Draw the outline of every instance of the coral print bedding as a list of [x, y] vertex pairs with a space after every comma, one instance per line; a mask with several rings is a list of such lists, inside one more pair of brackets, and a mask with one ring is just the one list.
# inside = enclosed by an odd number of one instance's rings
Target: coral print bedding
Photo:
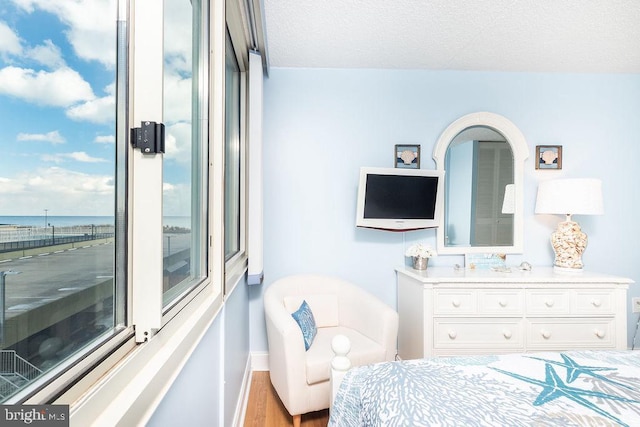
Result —
[[382, 426], [564, 426], [640, 426], [640, 351], [573, 351], [560, 353], [535, 353], [494, 356], [454, 357], [381, 363], [352, 369], [345, 376], [331, 408], [329, 427]]

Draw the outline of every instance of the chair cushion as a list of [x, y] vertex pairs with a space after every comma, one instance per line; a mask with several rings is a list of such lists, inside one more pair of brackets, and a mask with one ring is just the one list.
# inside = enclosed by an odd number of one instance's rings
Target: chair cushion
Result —
[[305, 350], [309, 350], [313, 342], [317, 332], [317, 330], [314, 315], [305, 299], [303, 301], [298, 310], [291, 314], [293, 318], [294, 318], [301, 330], [304, 340]]
[[347, 356], [350, 360], [353, 366], [358, 366], [385, 361], [385, 349], [379, 344], [360, 333], [350, 328], [338, 326], [340, 327], [322, 328], [318, 328], [314, 343], [306, 353], [306, 359], [305, 363], [306, 371], [306, 380], [308, 385], [312, 385], [323, 381], [328, 381], [330, 376], [330, 364], [334, 354], [331, 348], [331, 341], [335, 335], [342, 334], [348, 337], [351, 342], [351, 350]]

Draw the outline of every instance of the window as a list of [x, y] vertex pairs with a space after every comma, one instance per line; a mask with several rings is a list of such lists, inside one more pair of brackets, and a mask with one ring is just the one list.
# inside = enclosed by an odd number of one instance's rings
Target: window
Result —
[[202, 14], [199, 1], [181, 0], [164, 0], [164, 69], [163, 114], [166, 127], [166, 150], [163, 163], [163, 301], [165, 307], [194, 286], [204, 277], [206, 268], [206, 208], [206, 173], [207, 161], [205, 144], [207, 137], [206, 127], [207, 95], [205, 73], [198, 72], [207, 65], [206, 45], [203, 53], [200, 18]]
[[[142, 417], [140, 407], [150, 405], [160, 386], [167, 388], [221, 306], [226, 259], [233, 263], [244, 250], [243, 187], [243, 61], [225, 55], [233, 51], [225, 46], [224, 0], [165, 0], [159, 3], [122, 0], [10, 1], [0, 9], [0, 92], [1, 140], [6, 141], [0, 161], [0, 363], [0, 403], [76, 403], [72, 415], [78, 425]], [[140, 126], [140, 119], [163, 121], [166, 127], [165, 155], [146, 155], [128, 145], [130, 128]], [[223, 82], [223, 66], [232, 67]], [[243, 274], [240, 261], [232, 274]], [[225, 225], [231, 230], [227, 247]], [[112, 406], [116, 400], [120, 403], [114, 416]], [[225, 103], [225, 85], [231, 99]], [[126, 396], [119, 393], [130, 384]]]
[[124, 162], [116, 164], [116, 153], [123, 150], [123, 141], [116, 141], [116, 5], [114, 1], [48, 2], [38, 0], [30, 2], [4, 2], [0, 14], [0, 114], [3, 118], [0, 137], [5, 142], [0, 160], [0, 359], [0, 402], [7, 402], [42, 382], [102, 342], [125, 323], [124, 280], [116, 272], [125, 257], [120, 249], [124, 236], [119, 210], [124, 198]]
[[229, 33], [226, 32], [225, 67], [225, 213], [225, 259], [228, 260], [240, 251], [241, 247], [241, 156], [241, 76], [240, 71]]

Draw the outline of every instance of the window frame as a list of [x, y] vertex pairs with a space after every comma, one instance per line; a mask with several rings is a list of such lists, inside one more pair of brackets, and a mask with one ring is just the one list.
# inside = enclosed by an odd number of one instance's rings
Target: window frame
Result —
[[[134, 334], [137, 327], [132, 315], [142, 307], [149, 306], [144, 288], [161, 288], [162, 281], [142, 283], [133, 279], [131, 266], [153, 269], [151, 265], [135, 258], [134, 251], [129, 250], [127, 259], [129, 268], [119, 267], [127, 279], [126, 323], [114, 333], [104, 335], [104, 341], [88, 354], [84, 354], [70, 366], [64, 366], [57, 370], [53, 370], [48, 384], [20, 400], [20, 403], [36, 404], [46, 402], [71, 405], [71, 417], [74, 423], [89, 424], [103, 417], [118, 419], [139, 418], [138, 405], [152, 406], [157, 397], [158, 383], [170, 383], [183, 362], [188, 358], [198, 340], [222, 307], [222, 281], [214, 279], [213, 271], [223, 272], [223, 263], [215, 261], [215, 252], [210, 250], [207, 260], [207, 278], [167, 311], [161, 327], [155, 334], [165, 336], [157, 339], [148, 338], [143, 345], [136, 345]], [[153, 0], [137, 0], [135, 6], [128, 0], [119, 0], [118, 5], [118, 24], [123, 26], [127, 45], [136, 45], [135, 32], [144, 33], [162, 17], [163, 7]], [[140, 158], [136, 159], [128, 138], [129, 123], [135, 123], [136, 115], [130, 108], [125, 125], [129, 199], [126, 205], [132, 215], [135, 205], [133, 196], [148, 188], [148, 177], [136, 180], [130, 170], [140, 168]], [[129, 72], [136, 71], [148, 78], [148, 72], [141, 65], [147, 61], [138, 59], [137, 68], [129, 65], [136, 60], [133, 48], [127, 54], [125, 67]], [[222, 0], [211, 0], [212, 8], [206, 0], [208, 21], [221, 16]], [[220, 75], [220, 59], [211, 54], [206, 50], [210, 70], [207, 74]], [[209, 30], [214, 25], [207, 25], [203, 30], [210, 42], [216, 43], [221, 35]], [[212, 110], [213, 98], [223, 99], [221, 90], [207, 86], [206, 92], [220, 94], [210, 98], [208, 110]], [[137, 223], [135, 219], [128, 223], [129, 242], [126, 246], [130, 249], [134, 236], [132, 230]], [[124, 91], [128, 95], [134, 87], [135, 76], [128, 76]], [[139, 218], [146, 218], [152, 208], [138, 206]], [[209, 229], [208, 246], [214, 247], [213, 231]], [[113, 411], [113, 401], [120, 399], [121, 409]], [[208, 170], [215, 166], [208, 158], [203, 160]], [[209, 138], [208, 151], [215, 146], [213, 138]], [[158, 318], [162, 313], [161, 298], [157, 311]], [[212, 206], [214, 198], [209, 196], [207, 204]], [[157, 234], [162, 239], [161, 226]], [[208, 224], [214, 215], [207, 217]], [[127, 388], [135, 389], [133, 395]], [[188, 305], [190, 310], [181, 310]], [[211, 129], [207, 120], [205, 126]]]
[[249, 26], [247, 22], [248, 11], [244, 8], [244, 2], [225, 0], [225, 31], [229, 33], [230, 40], [239, 70], [240, 84], [240, 123], [239, 136], [240, 150], [239, 155], [240, 167], [239, 198], [240, 202], [239, 217], [240, 227], [239, 250], [225, 262], [225, 296], [230, 295], [246, 272], [248, 268], [247, 238], [248, 214], [248, 126], [248, 77], [250, 37], [246, 30]]
[[199, 116], [194, 120], [198, 120], [199, 131], [203, 139], [199, 167], [202, 172], [203, 178], [200, 183], [199, 200], [203, 202], [200, 205], [201, 211], [199, 215], [201, 219], [200, 230], [207, 233], [205, 245], [196, 255], [200, 256], [199, 264], [204, 266], [204, 275], [198, 283], [185, 289], [181, 293], [162, 309], [162, 322], [163, 326], [179, 313], [184, 307], [188, 305], [194, 296], [208, 287], [210, 283], [212, 259], [208, 254], [212, 237], [211, 232], [210, 201], [212, 197], [209, 191], [210, 182], [209, 177], [212, 173], [210, 164], [211, 150], [212, 145], [210, 136], [211, 128], [209, 119], [212, 107], [209, 71], [212, 67], [213, 62], [208, 49], [212, 42], [210, 35], [212, 18], [208, 12], [211, 0], [200, 0], [202, 12], [201, 20], [197, 25], [201, 41], [198, 45], [198, 52], [200, 66], [197, 68], [199, 92], [197, 94], [198, 110]]
[[111, 355], [128, 353], [133, 347], [134, 328], [130, 325], [131, 313], [129, 277], [127, 268], [129, 252], [127, 242], [130, 229], [127, 225], [126, 218], [129, 206], [127, 201], [129, 149], [129, 119], [127, 110], [129, 89], [129, 80], [128, 71], [130, 59], [127, 49], [129, 33], [129, 23], [127, 19], [126, 0], [117, 0], [116, 23], [117, 52], [116, 79], [121, 82], [116, 85], [118, 100], [116, 107], [116, 167], [114, 175], [116, 179], [115, 200], [115, 237], [114, 294], [114, 327], [87, 344], [88, 350], [79, 352], [67, 358], [57, 366], [47, 371], [31, 385], [5, 400], [2, 404], [38, 404], [55, 401], [72, 389], [78, 390], [77, 385], [88, 378], [102, 376], [114, 363], [99, 364]]
[[[75, 425], [104, 424], [135, 425], [148, 421], [163, 395], [192, 353], [202, 337], [222, 310], [225, 296], [230, 294], [247, 271], [247, 170], [248, 64], [249, 38], [246, 32], [247, 12], [239, 0], [204, 0], [208, 25], [204, 27], [209, 43], [207, 53], [209, 60], [208, 79], [208, 114], [205, 126], [208, 130], [208, 155], [205, 159], [208, 179], [207, 199], [207, 278], [162, 313], [162, 281], [141, 280], [139, 273], [156, 269], [162, 272], [162, 253], [151, 263], [146, 263], [132, 246], [140, 219], [155, 213], [152, 207], [139, 206], [138, 194], [147, 189], [149, 178], [142, 175], [134, 176], [130, 171], [144, 169], [140, 164], [143, 159], [136, 155], [129, 143], [128, 132], [145, 113], [130, 110], [125, 113], [127, 180], [126, 185], [128, 198], [122, 206], [118, 205], [117, 215], [135, 219], [127, 222], [127, 240], [121, 243], [126, 251], [126, 266], [120, 266], [116, 273], [127, 280], [125, 300], [126, 313], [119, 328], [103, 337], [103, 341], [91, 351], [47, 377], [48, 384], [28, 396], [22, 397], [19, 403], [34, 404], [50, 403], [70, 405], [71, 423]], [[224, 108], [225, 38], [227, 24], [230, 29], [241, 76], [240, 168], [240, 238], [241, 250], [225, 262], [224, 251], [224, 136]], [[144, 37], [153, 38], [144, 31], [162, 21], [163, 4], [154, 0], [117, 0], [118, 24], [122, 24], [127, 46], [138, 47], [126, 53], [127, 81], [120, 96], [126, 96], [126, 104], [136, 105], [135, 89], [141, 77], [127, 75], [135, 71], [147, 79], [149, 67], [161, 68], [162, 54], [145, 65], [136, 55], [147, 49]], [[155, 312], [151, 311], [142, 328], [151, 332], [144, 340], [136, 339], [135, 335], [141, 327], [135, 314], [151, 305], [147, 291], [154, 288], [159, 289]], [[161, 217], [157, 235], [162, 244]], [[226, 6], [232, 9], [225, 19]], [[145, 116], [150, 121], [156, 117]]]
[[[59, 398], [56, 403], [71, 403], [71, 418], [73, 423], [81, 425], [104, 422], [113, 423], [136, 424], [148, 420], [160, 399], [157, 391], [165, 389], [191, 354], [198, 341], [222, 308], [222, 286], [224, 274], [221, 203], [216, 203], [222, 194], [221, 166], [219, 162], [222, 145], [221, 109], [224, 104], [224, 48], [224, 27], [219, 18], [224, 16], [224, 0], [209, 0], [207, 13], [202, 13], [209, 17], [208, 36], [210, 45], [208, 90], [210, 94], [208, 105], [208, 155], [206, 161], [208, 173], [208, 199], [207, 226], [208, 240], [207, 277], [184, 297], [166, 311], [162, 319], [162, 327], [142, 344], [135, 345], [132, 338], [105, 358], [99, 368], [93, 370]], [[154, 22], [162, 18], [162, 6], [154, 0], [137, 0], [135, 9], [128, 3], [131, 15], [138, 11], [137, 18]], [[134, 312], [146, 300], [134, 297], [129, 307]], [[131, 30], [139, 29], [137, 19]], [[160, 281], [155, 284], [162, 294]], [[163, 308], [160, 297], [159, 312]], [[129, 289], [139, 284], [133, 282]], [[158, 233], [162, 238], [161, 226]], [[116, 362], [120, 367], [114, 369]]]

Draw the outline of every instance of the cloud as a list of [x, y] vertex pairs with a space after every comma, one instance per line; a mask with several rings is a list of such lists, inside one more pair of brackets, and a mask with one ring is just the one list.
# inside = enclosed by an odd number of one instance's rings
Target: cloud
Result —
[[104, 97], [91, 100], [69, 108], [66, 112], [66, 116], [73, 120], [80, 121], [86, 121], [94, 123], [108, 123], [114, 121], [115, 117], [115, 96], [109, 95]]
[[17, 141], [36, 141], [49, 142], [53, 144], [62, 144], [66, 142], [65, 138], [59, 133], [60, 132], [56, 130], [43, 134], [37, 134], [19, 133], [17, 136]]
[[16, 55], [20, 54], [22, 50], [20, 40], [17, 34], [4, 22], [0, 20], [0, 54], [5, 53]]
[[58, 167], [51, 167], [35, 171], [27, 171], [13, 178], [0, 177], [0, 193], [3, 203], [0, 209], [0, 215], [15, 215], [15, 207], [19, 205], [22, 215], [40, 215], [44, 207], [48, 208], [50, 213], [57, 215], [112, 215], [114, 207], [114, 178], [109, 175], [94, 175], [82, 173]]
[[176, 74], [171, 74], [165, 71], [164, 80], [164, 117], [166, 123], [174, 123], [180, 121], [190, 121], [192, 110], [192, 97], [193, 91], [191, 78], [183, 78]]
[[173, 184], [165, 182], [163, 185], [163, 215], [168, 216], [191, 216], [191, 190], [189, 186], [184, 184]]
[[24, 0], [12, 0], [15, 5], [30, 13], [40, 10], [48, 12], [57, 16], [59, 20], [70, 28], [65, 33], [77, 56], [88, 61], [95, 60], [111, 68], [115, 66], [115, 23], [117, 16], [116, 0]]
[[0, 177], [0, 194], [17, 193], [23, 191], [25, 187], [23, 183], [18, 181], [3, 177]]
[[182, 165], [189, 165], [191, 162], [191, 123], [177, 123], [166, 127], [165, 138], [165, 159], [169, 160], [173, 160]]
[[58, 68], [65, 65], [62, 55], [61, 49], [53, 43], [50, 39], [44, 40], [43, 44], [30, 48], [24, 49], [20, 38], [17, 33], [12, 30], [5, 22], [0, 21], [0, 54], [9, 54], [15, 56], [22, 56], [35, 61], [40, 64], [54, 68]]
[[116, 101], [115, 96], [115, 83], [106, 86], [104, 90], [106, 96], [90, 100], [70, 108], [66, 112], [66, 116], [77, 121], [86, 121], [101, 124], [113, 122], [115, 121], [115, 105]]
[[62, 56], [62, 53], [59, 47], [54, 44], [51, 40], [45, 40], [42, 45], [36, 46], [25, 51], [25, 56], [32, 59], [41, 64], [53, 68], [60, 68], [65, 66], [65, 62]]
[[94, 140], [95, 143], [102, 144], [115, 144], [115, 135], [98, 135]]
[[61, 68], [51, 72], [34, 70], [8, 66], [0, 70], [0, 94], [7, 94], [39, 105], [67, 107], [79, 102], [93, 100], [95, 96], [90, 86], [77, 71], [67, 68]]
[[192, 7], [187, 1], [168, 1], [164, 3], [164, 10], [165, 16], [169, 16], [173, 19], [164, 23], [164, 45], [165, 59], [168, 63], [164, 66], [170, 69], [170, 73], [176, 71], [182, 73], [191, 74], [192, 70]]
[[109, 160], [89, 156], [86, 152], [70, 152], [72, 153], [67, 153], [47, 154], [42, 156], [42, 160], [51, 162], [60, 163], [69, 160], [73, 160], [84, 163], [101, 163], [106, 162]]

